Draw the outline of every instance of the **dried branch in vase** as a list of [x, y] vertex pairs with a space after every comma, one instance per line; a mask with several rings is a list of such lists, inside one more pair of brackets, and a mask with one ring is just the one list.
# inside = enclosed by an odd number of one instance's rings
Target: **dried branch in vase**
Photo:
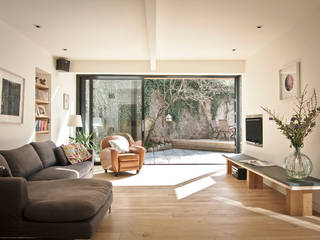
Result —
[[307, 99], [307, 86], [303, 91], [301, 97], [297, 98], [297, 103], [294, 109], [294, 113], [289, 122], [282, 120], [279, 115], [269, 109], [265, 107], [260, 107], [270, 115], [269, 120], [273, 120], [278, 125], [278, 129], [291, 141], [290, 147], [298, 148], [302, 148], [304, 144], [304, 140], [312, 131], [312, 130], [316, 125], [316, 120], [320, 113], [320, 107], [318, 107], [316, 92], [314, 88], [311, 98]]

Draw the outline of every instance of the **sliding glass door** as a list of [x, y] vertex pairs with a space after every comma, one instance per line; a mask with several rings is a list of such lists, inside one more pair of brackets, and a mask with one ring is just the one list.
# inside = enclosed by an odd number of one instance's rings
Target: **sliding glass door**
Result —
[[132, 78], [120, 78], [100, 76], [80, 76], [78, 79], [78, 88], [80, 87], [80, 91], [77, 93], [82, 95], [81, 100], [82, 104], [79, 105], [78, 110], [81, 114], [84, 121], [85, 131], [94, 133], [93, 141], [99, 146], [101, 141], [104, 137], [119, 133], [130, 133], [135, 140], [142, 140], [142, 79]]

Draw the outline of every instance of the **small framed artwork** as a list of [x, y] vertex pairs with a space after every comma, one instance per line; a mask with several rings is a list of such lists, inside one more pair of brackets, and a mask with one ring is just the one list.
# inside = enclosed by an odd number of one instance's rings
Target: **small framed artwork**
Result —
[[69, 94], [63, 94], [63, 109], [65, 110], [69, 110]]
[[281, 100], [294, 97], [299, 97], [300, 95], [300, 62], [294, 62], [292, 63], [287, 65], [281, 69], [280, 69], [279, 73], [280, 93], [280, 100]]
[[0, 68], [0, 122], [5, 123], [16, 123], [21, 124], [23, 121], [23, 116], [24, 86], [25, 82], [24, 78], [17, 75], [9, 72]]
[[38, 117], [42, 117], [47, 116], [47, 114], [45, 106], [39, 105], [37, 105], [36, 110], [36, 116]]

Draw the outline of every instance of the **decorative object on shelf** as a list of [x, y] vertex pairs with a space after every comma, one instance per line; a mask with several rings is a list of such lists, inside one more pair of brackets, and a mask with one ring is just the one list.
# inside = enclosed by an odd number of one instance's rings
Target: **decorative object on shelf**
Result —
[[42, 78], [43, 79], [39, 79], [41, 85], [46, 85], [46, 79]]
[[65, 110], [69, 110], [69, 94], [63, 94], [63, 109]]
[[296, 107], [293, 112], [295, 112], [288, 123], [287, 123], [280, 119], [276, 113], [267, 108], [262, 107], [262, 109], [268, 113], [270, 117], [269, 118], [270, 120], [274, 120], [277, 125], [279, 130], [291, 141], [290, 147], [294, 147], [294, 152], [285, 158], [284, 163], [284, 167], [289, 177], [296, 180], [302, 180], [306, 178], [311, 174], [312, 170], [312, 162], [305, 154], [301, 153], [301, 149], [303, 148], [304, 144], [304, 139], [312, 132], [312, 128], [316, 127], [316, 119], [320, 113], [320, 108], [317, 103], [317, 98], [315, 88], [310, 99], [306, 99], [307, 95], [306, 87], [302, 93], [301, 97], [297, 98], [297, 102]]
[[299, 62], [296, 62], [289, 64], [281, 69], [279, 72], [280, 93], [280, 98], [281, 100], [293, 97], [299, 97], [300, 95], [300, 64]]
[[39, 105], [37, 105], [36, 108], [36, 116], [38, 117], [42, 117], [47, 116], [47, 114], [45, 106]]
[[0, 69], [0, 122], [9, 123], [17, 123], [21, 124], [23, 121], [23, 114], [24, 82], [24, 78], [12, 73], [2, 69]]

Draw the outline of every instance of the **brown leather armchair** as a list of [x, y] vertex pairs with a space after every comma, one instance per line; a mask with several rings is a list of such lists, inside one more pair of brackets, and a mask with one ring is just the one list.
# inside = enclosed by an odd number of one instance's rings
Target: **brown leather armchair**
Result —
[[100, 155], [101, 164], [105, 171], [112, 170], [115, 174], [117, 176], [119, 172], [129, 171], [132, 170], [136, 170], [137, 175], [138, 174], [143, 165], [146, 151], [144, 147], [140, 146], [134, 142], [131, 136], [132, 141], [129, 141], [129, 152], [123, 153], [119, 153], [116, 149], [111, 147], [109, 141], [112, 140], [120, 139], [120, 135], [116, 135], [112, 136], [105, 137], [101, 142], [100, 147]]

